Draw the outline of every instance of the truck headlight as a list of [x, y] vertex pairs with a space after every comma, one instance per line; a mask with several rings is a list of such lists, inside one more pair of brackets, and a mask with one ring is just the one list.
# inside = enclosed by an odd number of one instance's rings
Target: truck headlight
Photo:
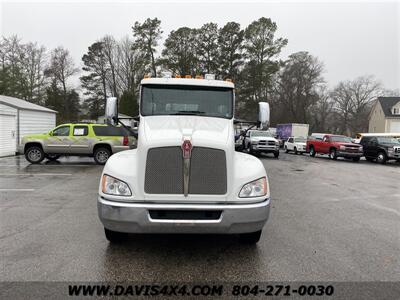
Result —
[[132, 194], [130, 189], [128, 185], [124, 182], [108, 175], [103, 175], [102, 180], [102, 185], [101, 183], [102, 188], [102, 192], [106, 194], [121, 196], [131, 196]]
[[363, 150], [363, 146], [360, 146], [359, 149], [360, 152], [364, 151]]
[[275, 141], [275, 145], [278, 146], [280, 145], [279, 141]]
[[345, 150], [346, 149], [345, 146], [341, 145], [339, 148], [341, 149], [339, 150]]
[[265, 176], [261, 178], [246, 184], [243, 186], [239, 194], [240, 199], [241, 198], [256, 197], [265, 196], [267, 193], [268, 188], [267, 186], [267, 182]]
[[251, 144], [258, 144], [258, 141], [251, 141]]

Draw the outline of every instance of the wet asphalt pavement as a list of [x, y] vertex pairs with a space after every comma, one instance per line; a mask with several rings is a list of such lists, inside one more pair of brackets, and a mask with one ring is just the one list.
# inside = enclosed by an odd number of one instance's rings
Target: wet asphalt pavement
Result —
[[270, 179], [272, 198], [272, 207], [270, 219], [264, 229], [260, 242], [256, 246], [240, 245], [237, 236], [162, 235], [133, 236], [126, 244], [111, 246], [104, 237], [103, 228], [97, 216], [96, 198], [99, 178], [102, 169], [89, 158], [61, 158], [59, 163], [31, 165], [21, 156], [0, 158], [0, 281], [180, 281], [300, 281], [400, 281], [400, 163], [390, 163], [384, 166], [364, 161], [357, 163], [343, 160], [333, 161], [323, 157], [313, 158], [307, 156], [281, 153], [279, 160], [269, 157], [262, 158]]

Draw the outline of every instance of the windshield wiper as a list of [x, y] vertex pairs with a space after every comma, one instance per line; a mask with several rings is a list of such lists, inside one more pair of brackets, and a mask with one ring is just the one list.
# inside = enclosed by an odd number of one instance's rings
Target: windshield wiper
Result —
[[201, 111], [179, 111], [170, 115], [201, 115], [206, 113], [202, 111]]

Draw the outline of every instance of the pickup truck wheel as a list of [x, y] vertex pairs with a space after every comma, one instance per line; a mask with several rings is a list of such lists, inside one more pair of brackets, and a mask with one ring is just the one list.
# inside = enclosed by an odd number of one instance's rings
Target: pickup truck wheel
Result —
[[355, 162], [359, 162], [360, 161], [360, 157], [354, 157], [353, 160]]
[[336, 149], [331, 149], [329, 155], [330, 158], [334, 160], [338, 159], [337, 158], [336, 151]]
[[48, 160], [53, 161], [54, 161], [60, 158], [61, 155], [55, 154], [46, 154], [45, 156]]
[[383, 164], [385, 164], [387, 160], [387, 157], [385, 152], [379, 152], [377, 158], [377, 162]]
[[294, 153], [297, 155], [298, 154], [297, 147], [294, 147]]
[[125, 239], [126, 241], [127, 234], [125, 233], [113, 231], [106, 228], [105, 229], [104, 227], [105, 235], [107, 239], [110, 243], [122, 243]]
[[279, 157], [279, 151], [275, 152], [274, 153], [274, 157], [277, 158]]
[[33, 164], [37, 164], [41, 162], [45, 157], [45, 155], [41, 147], [37, 146], [32, 146], [25, 150], [25, 156], [28, 161]]
[[316, 153], [314, 147], [312, 146], [311, 145], [309, 153], [311, 157], [315, 157]]
[[283, 147], [285, 148], [285, 153], [289, 153], [289, 151], [287, 147], [288, 146]]
[[260, 239], [262, 231], [260, 229], [259, 231], [250, 233], [241, 234], [239, 238], [241, 243], [246, 244], [256, 244]]
[[100, 148], [96, 148], [94, 152], [94, 159], [97, 164], [104, 165], [107, 161], [108, 159], [111, 155], [111, 151], [108, 149], [104, 147], [98, 147]]

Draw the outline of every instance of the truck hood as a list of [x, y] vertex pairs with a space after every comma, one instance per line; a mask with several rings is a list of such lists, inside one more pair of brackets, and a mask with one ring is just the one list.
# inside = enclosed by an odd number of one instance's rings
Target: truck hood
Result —
[[36, 139], [34, 140], [42, 139], [46, 139], [50, 136], [46, 133], [42, 133], [44, 134], [35, 134], [27, 135], [23, 136], [23, 139], [26, 140], [31, 140]]
[[148, 116], [141, 118], [141, 126], [143, 130], [140, 135], [140, 139], [144, 138], [148, 144], [174, 144], [181, 145], [183, 138], [191, 138], [193, 145], [216, 144], [226, 146], [228, 138], [233, 138], [233, 132], [232, 120], [221, 118], [197, 116]]

